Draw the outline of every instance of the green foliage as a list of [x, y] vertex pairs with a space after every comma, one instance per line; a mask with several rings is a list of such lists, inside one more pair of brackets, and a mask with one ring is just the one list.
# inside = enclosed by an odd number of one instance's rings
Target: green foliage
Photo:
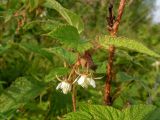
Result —
[[44, 49], [50, 53], [52, 53], [56, 56], [59, 57], [59, 58], [63, 63], [64, 61], [70, 64], [73, 64], [76, 60], [76, 54], [72, 52], [66, 50], [60, 47], [53, 47], [55, 48]]
[[138, 120], [144, 120], [146, 116], [152, 112], [156, 109], [156, 107], [151, 105], [134, 105], [136, 106], [132, 106], [127, 108], [123, 110], [123, 112], [125, 115], [125, 116], [124, 120], [133, 120], [131, 119], [135, 120], [133, 119]]
[[132, 50], [134, 50], [141, 53], [144, 53], [151, 56], [156, 57], [160, 57], [160, 55], [159, 55], [148, 48], [141, 43], [134, 40], [122, 37], [114, 37], [104, 36], [100, 36], [99, 38], [100, 42], [100, 46], [101, 45], [106, 48], [108, 48], [108, 45], [113, 45], [117, 47], [121, 47], [126, 48]]
[[37, 81], [33, 81], [31, 78], [19, 77], [21, 78], [17, 78], [13, 84], [6, 90], [0, 95], [1, 100], [0, 101], [0, 114], [1, 118], [5, 118], [9, 117], [12, 113], [17, 111], [18, 109], [18, 108], [22, 107], [29, 102], [34, 98], [40, 94], [44, 88], [44, 85], [41, 83]]
[[29, 10], [30, 12], [34, 10], [34, 9], [38, 7], [39, 1], [40, 0], [29, 0]]
[[47, 34], [47, 35], [60, 41], [66, 45], [70, 47], [71, 45], [71, 47], [76, 49], [78, 44], [80, 40], [80, 37], [76, 28], [69, 25], [62, 25], [64, 26], [59, 26], [54, 30]]
[[90, 49], [92, 47], [91, 43], [87, 42], [89, 41], [83, 40], [81, 39], [79, 34], [76, 28], [69, 25], [63, 25], [59, 26], [55, 29], [47, 34], [47, 36], [49, 36], [60, 41], [62, 43], [64, 43], [65, 47], [69, 47], [73, 49], [74, 50], [78, 51], [82, 53], [86, 50]]
[[[147, 15], [153, 3], [142, 0], [135, 1], [131, 0], [127, 2], [123, 17], [119, 28], [119, 32], [118, 36], [125, 36], [128, 38], [120, 37], [100, 36], [98, 39], [94, 37], [106, 33], [106, 20], [108, 1], [88, 0], [72, 1], [74, 0], [19, 0], [0, 0], [0, 120], [50, 120], [63, 119], [65, 114], [65, 119], [72, 120], [73, 119], [82, 120], [101, 120], [105, 119], [114, 120], [159, 120], [159, 115], [160, 97], [159, 99], [160, 90], [159, 83], [160, 85], [159, 65], [155, 66], [151, 63], [159, 63], [159, 54], [151, 50], [160, 51], [159, 42], [159, 25], [153, 25], [148, 19], [143, 17]], [[89, 51], [93, 60], [89, 58], [89, 62], [94, 63], [96, 69], [76, 68], [78, 71], [86, 73], [87, 70], [93, 75], [93, 78], [102, 77], [102, 79], [95, 79], [96, 84], [96, 88], [90, 88], [86, 89], [76, 86], [77, 92], [77, 112], [71, 113], [72, 109], [72, 101], [71, 92], [66, 95], [61, 92], [56, 90], [56, 86], [62, 81], [57, 81], [57, 76], [62, 80], [66, 80], [70, 75], [74, 64], [79, 65], [77, 61], [79, 57], [83, 56], [85, 51]], [[106, 77], [106, 70], [108, 55], [107, 49], [109, 45], [113, 45], [117, 48], [121, 47], [126, 49], [116, 49], [116, 57], [113, 67], [115, 72], [113, 77], [111, 94], [113, 101], [113, 107], [101, 106], [103, 98], [103, 90]], [[77, 76], [75, 73], [69, 80], [74, 80]], [[152, 49], [149, 49], [138, 40], [139, 39]], [[114, 9], [116, 9], [119, 1], [115, 1]], [[147, 103], [153, 105], [137, 105]], [[73, 12], [77, 13], [83, 18], [81, 18]], [[81, 59], [82, 64], [86, 60]], [[81, 106], [81, 102], [87, 104]], [[100, 46], [106, 49], [99, 49]], [[150, 55], [150, 57], [143, 55], [144, 54]], [[136, 51], [143, 54], [134, 53]], [[83, 23], [85, 25], [85, 32]], [[125, 108], [128, 104], [130, 106]], [[133, 51], [125, 50], [129, 49]], [[131, 40], [136, 39], [137, 41]]]
[[[82, 112], [82, 110], [78, 110], [80, 111], [70, 113], [65, 116], [65, 120], [96, 120], [144, 120], [145, 116], [149, 114], [155, 110], [155, 107], [151, 105], [137, 105], [131, 106], [127, 108], [126, 108], [121, 111], [112, 107], [96, 105], [87, 105], [84, 111], [84, 108]], [[147, 118], [145, 119], [147, 120]]]
[[55, 81], [53, 80], [56, 79], [56, 74], [58, 76], [62, 76], [67, 75], [68, 72], [69, 74], [69, 69], [68, 68], [60, 67], [56, 67], [58, 68], [53, 68], [45, 77], [45, 82]]
[[45, 4], [43, 5], [45, 6], [49, 8], [50, 8], [54, 9], [60, 13], [69, 24], [75, 27], [76, 27], [80, 34], [82, 32], [84, 28], [83, 23], [80, 17], [76, 15], [76, 14], [61, 6], [57, 1], [53, 0], [47, 0]]
[[55, 116], [59, 115], [63, 115], [64, 114], [72, 111], [72, 107], [71, 94], [64, 95], [64, 94], [57, 91], [54, 91], [52, 96], [51, 99], [52, 102], [50, 108], [50, 112], [49, 110], [50, 114], [50, 115]]
[[0, 55], [6, 52], [10, 47], [10, 45], [8, 45], [4, 46], [0, 45]]
[[51, 54], [48, 52], [44, 50], [44, 49], [37, 45], [25, 43], [21, 43], [23, 44], [20, 44], [20, 47], [24, 48], [22, 49], [26, 49], [30, 52], [33, 52], [45, 57], [49, 60], [52, 61], [52, 54]]

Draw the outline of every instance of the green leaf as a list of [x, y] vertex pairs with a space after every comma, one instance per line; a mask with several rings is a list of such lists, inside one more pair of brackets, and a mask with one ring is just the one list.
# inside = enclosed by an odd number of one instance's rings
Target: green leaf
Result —
[[75, 63], [76, 59], [76, 54], [67, 50], [62, 48], [63, 47], [53, 47], [55, 48], [51, 48], [45, 49], [46, 51], [55, 55], [59, 57], [60, 59], [61, 60], [66, 62], [70, 64], [71, 64]]
[[90, 49], [91, 47], [92, 49], [92, 44], [88, 41], [84, 40], [80, 40], [78, 43], [77, 50], [78, 52], [83, 53], [85, 51]]
[[124, 72], [118, 72], [117, 75], [117, 80], [122, 81], [130, 81], [135, 79], [135, 78], [131, 76]]
[[36, 8], [38, 7], [39, 1], [40, 0], [29, 0], [29, 11], [31, 12]]
[[71, 94], [63, 94], [62, 92], [55, 90], [55, 87], [54, 90], [51, 94], [51, 101], [52, 101], [50, 105], [50, 108], [49, 115], [57, 116], [61, 115], [65, 115], [64, 114], [72, 111], [72, 103]]
[[58, 21], [50, 20], [34, 20], [36, 21], [32, 21], [27, 23], [23, 26], [23, 30], [24, 28], [25, 30], [37, 28], [38, 25], [40, 27], [40, 31], [42, 28], [43, 31], [48, 32], [49, 32], [57, 28], [58, 26], [63, 25], [63, 24]]
[[122, 112], [112, 107], [107, 106], [93, 105], [88, 105], [87, 108], [88, 106], [88, 111], [79, 111], [74, 113], [70, 113], [65, 116], [65, 120], [82, 120], [80, 119], [85, 120], [121, 120], [123, 119], [123, 115], [120, 113]]
[[123, 113], [122, 115], [120, 110], [119, 112], [119, 110], [112, 107], [106, 106], [95, 105], [91, 107], [90, 108], [90, 112], [95, 120], [119, 120], [117, 119], [122, 120], [123, 120], [123, 116], [124, 118]]
[[89, 113], [81, 111], [73, 113], [71, 113], [67, 114], [65, 119], [63, 120], [93, 120], [91, 115]]
[[100, 36], [99, 38], [99, 42], [102, 47], [107, 48], [109, 45], [113, 45], [117, 47], [121, 47], [136, 51], [142, 53], [152, 56], [156, 57], [160, 57], [160, 55], [151, 50], [141, 43], [134, 40], [128, 39], [129, 38], [119, 37], [112, 37], [108, 36], [104, 35], [106, 36]]
[[28, 79], [24, 77], [19, 77], [21, 78], [16, 79], [14, 83], [12, 83], [12, 85], [0, 95], [0, 113], [1, 115], [5, 115], [11, 112], [11, 113], [16, 111], [19, 107], [21, 107], [26, 104], [26, 103], [30, 101], [29, 100], [33, 99], [38, 95], [41, 93], [44, 88], [44, 84], [43, 86], [42, 83], [39, 82], [34, 80], [35, 81], [31, 80], [28, 80]]
[[144, 120], [159, 120], [160, 116], [159, 112], [160, 114], [160, 108], [158, 108], [156, 109], [152, 112], [146, 116]]
[[146, 116], [153, 112], [154, 111], [156, 107], [151, 105], [134, 105], [127, 108], [121, 111], [112, 107], [107, 106], [95, 105], [84, 105], [86, 106], [82, 108], [84, 109], [80, 109], [79, 111], [70, 113], [66, 115], [64, 120], [96, 120], [144, 120]]
[[12, 9], [16, 9], [17, 4], [18, 6], [19, 1], [17, 0], [9, 0], [9, 1], [8, 5], [9, 3], [9, 8]]
[[42, 56], [46, 57], [48, 60], [52, 61], [52, 54], [48, 52], [39, 46], [34, 44], [28, 43], [24, 43], [20, 44], [20, 46], [21, 47], [30, 51], [31, 52], [37, 53]]
[[53, 0], [46, 0], [46, 4], [45, 2], [44, 6], [49, 8], [54, 9], [61, 14], [66, 21], [71, 25], [77, 28], [79, 33], [81, 33], [83, 31], [84, 27], [83, 23], [80, 17], [74, 13], [65, 8], [58, 3], [57, 1]]
[[58, 26], [63, 25], [63, 24], [57, 21], [50, 20], [46, 21], [46, 19], [41, 25], [42, 30], [50, 32], [51, 31], [57, 28]]
[[46, 75], [44, 80], [46, 81], [44, 82], [49, 82], [54, 80], [56, 78], [56, 74], [58, 76], [63, 76], [69, 73], [69, 68], [59, 67], [55, 67], [57, 68], [54, 68], [50, 71], [48, 75]]
[[146, 116], [147, 115], [153, 111], [154, 111], [156, 107], [151, 105], [134, 105], [132, 106], [127, 108], [123, 111], [125, 115], [125, 119], [123, 120], [144, 120], [144, 119]]
[[10, 44], [9, 44], [5, 46], [2, 46], [0, 43], [0, 55], [6, 52], [11, 46]]
[[54, 30], [48, 33], [47, 35], [53, 38], [58, 40], [66, 45], [70, 47], [72, 47], [76, 49], [78, 45], [78, 43], [80, 39], [80, 37], [76, 28], [72, 26], [68, 25], [61, 25]]
[[106, 66], [107, 62], [105, 61], [106, 62], [101, 62], [98, 64], [98, 68], [96, 69], [96, 73], [105, 73], [106, 71]]
[[13, 15], [13, 11], [9, 9], [9, 11], [8, 9], [5, 13], [5, 18], [4, 22], [6, 23], [11, 20], [11, 19]]
[[77, 51], [82, 53], [83, 52], [86, 50], [90, 49], [92, 46], [92, 44], [88, 41], [81, 39], [80, 40], [80, 36], [76, 28], [72, 26], [68, 25], [61, 24], [60, 26], [60, 23], [58, 27], [58, 25], [55, 27], [54, 28], [52, 31], [47, 34], [47, 36], [49, 36], [60, 41], [60, 42], [65, 44], [68, 47], [70, 47]]

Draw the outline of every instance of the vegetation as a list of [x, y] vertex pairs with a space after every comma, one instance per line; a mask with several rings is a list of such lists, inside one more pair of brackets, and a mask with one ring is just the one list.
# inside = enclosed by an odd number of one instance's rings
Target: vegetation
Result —
[[[160, 38], [159, 33], [160, 25], [152, 23], [150, 14], [153, 9], [153, 1], [145, 0], [120, 0], [112, 3], [112, 0], [66, 0], [0, 0], [0, 120], [58, 120], [62, 119], [67, 120], [153, 120], [159, 120], [160, 94], [160, 46], [159, 42]], [[122, 11], [123, 15], [120, 19], [120, 25], [118, 22], [117, 30], [113, 29], [120, 12], [119, 7], [119, 2], [125, 2]], [[108, 89], [107, 84], [112, 88]], [[111, 10], [109, 13], [108, 6]], [[109, 90], [109, 94], [105, 91]]]

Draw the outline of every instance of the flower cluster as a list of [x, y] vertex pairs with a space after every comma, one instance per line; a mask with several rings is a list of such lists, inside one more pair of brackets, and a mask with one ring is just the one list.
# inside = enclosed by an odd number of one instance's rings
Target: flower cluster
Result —
[[77, 81], [78, 85], [80, 85], [84, 88], [88, 88], [89, 84], [90, 85], [94, 88], [96, 87], [96, 84], [93, 78], [92, 77], [88, 77], [88, 76], [84, 74], [85, 75], [78, 76], [78, 78], [74, 81]]
[[74, 81], [75, 82], [71, 83], [66, 80], [65, 81], [60, 80], [60, 78], [57, 77], [58, 81], [59, 80], [61, 81], [56, 88], [57, 90], [60, 89], [61, 89], [64, 94], [66, 94], [71, 91], [72, 85], [72, 84], [77, 83], [78, 83], [78, 85], [82, 86], [84, 88], [88, 88], [88, 86], [92, 86], [94, 89], [96, 86], [96, 84], [94, 79], [98, 79], [100, 78], [96, 78], [92, 79], [94, 78], [90, 75], [88, 74], [81, 74], [77, 72], [75, 72], [79, 75], [78, 76]]

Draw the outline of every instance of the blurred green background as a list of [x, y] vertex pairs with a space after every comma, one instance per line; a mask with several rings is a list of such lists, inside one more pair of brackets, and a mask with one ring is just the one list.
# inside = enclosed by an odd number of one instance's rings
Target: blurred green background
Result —
[[[60, 117], [68, 112], [72, 111], [71, 98], [71, 94], [64, 95], [63, 93], [55, 90], [56, 86], [58, 82], [55, 78], [55, 74], [63, 74], [63, 68], [58, 68], [63, 65], [63, 60], [59, 59], [57, 56], [39, 49], [40, 48], [46, 48], [59, 46], [59, 43], [51, 38], [44, 35], [56, 27], [51, 23], [56, 22], [64, 22], [63, 18], [54, 10], [46, 8], [42, 5], [45, 0], [34, 0], [39, 2], [32, 5], [32, 0], [0, 0], [0, 107], [1, 111], [0, 116], [2, 120], [8, 119], [19, 120], [49, 120], [60, 119]], [[149, 56], [126, 50], [116, 49], [116, 56], [114, 62], [114, 73], [115, 71], [114, 79], [112, 83], [112, 94], [114, 101], [112, 106], [120, 109], [125, 107], [128, 105], [133, 105], [143, 103], [152, 104], [160, 107], [160, 60]], [[126, 37], [140, 41], [153, 50], [160, 54], [160, 24], [153, 22], [153, 16], [152, 14], [155, 8], [155, 0], [127, 0], [125, 9], [118, 32], [118, 36]], [[61, 5], [79, 15], [83, 19], [85, 31], [80, 35], [84, 39], [94, 41], [97, 36], [103, 34], [110, 34], [107, 30], [107, 21], [109, 0], [57, 0]], [[103, 80], [97, 80], [97, 89], [92, 88], [86, 89], [79, 87], [77, 93], [77, 97], [78, 105], [85, 103], [94, 104], [103, 104], [103, 92], [106, 75], [105, 76], [108, 51], [98, 50], [93, 55], [93, 60], [97, 66], [96, 73], [97, 76], [104, 76]], [[114, 13], [116, 17], [119, 1], [115, 0], [114, 5]], [[14, 94], [15, 100], [10, 99], [9, 95], [6, 96], [6, 92]], [[64, 52], [62, 50], [60, 54]]]

